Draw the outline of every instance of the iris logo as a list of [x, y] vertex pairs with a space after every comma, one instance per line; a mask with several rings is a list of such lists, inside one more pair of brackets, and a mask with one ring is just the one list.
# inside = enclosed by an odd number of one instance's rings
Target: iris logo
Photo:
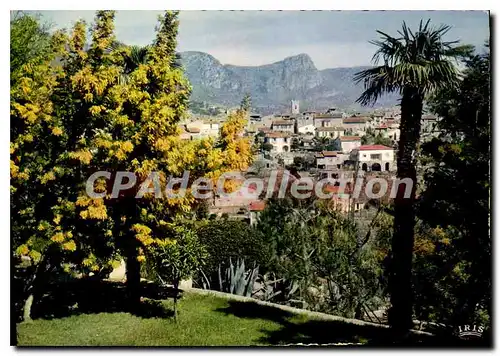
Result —
[[470, 325], [467, 324], [465, 325], [458, 326], [458, 336], [461, 338], [468, 338], [466, 339], [473, 337], [481, 337], [484, 330], [484, 326]]

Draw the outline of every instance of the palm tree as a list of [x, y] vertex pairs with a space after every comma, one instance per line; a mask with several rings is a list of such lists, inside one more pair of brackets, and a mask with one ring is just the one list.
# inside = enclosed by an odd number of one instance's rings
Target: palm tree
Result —
[[[124, 53], [124, 71], [121, 80], [127, 82], [129, 76], [134, 70], [138, 68], [140, 64], [145, 64], [148, 60], [150, 47], [149, 45], [143, 46], [131, 45], [133, 46], [128, 46], [128, 51]], [[179, 53], [176, 53], [175, 58], [173, 65], [174, 68], [181, 68], [181, 57]], [[115, 46], [127, 46], [119, 42], [116, 42]]]
[[124, 69], [124, 73], [128, 75], [133, 72], [137, 68], [138, 68], [140, 64], [145, 64], [148, 58], [149, 46], [145, 46], [143, 47], [134, 45], [129, 47], [129, 51], [125, 58]]
[[[380, 31], [381, 40], [369, 42], [379, 47], [373, 57], [374, 67], [356, 74], [354, 80], [359, 83], [363, 81], [365, 90], [357, 101], [363, 105], [374, 104], [382, 94], [394, 92], [401, 95], [401, 112], [400, 137], [397, 158], [397, 174], [399, 179], [410, 178], [414, 184], [409, 199], [403, 197], [405, 185], [401, 185], [395, 200], [395, 215], [389, 278], [389, 289], [392, 307], [389, 311], [389, 324], [397, 331], [404, 333], [412, 327], [412, 262], [414, 238], [414, 204], [417, 179], [416, 174], [416, 153], [420, 135], [422, 109], [425, 96], [436, 90], [457, 85], [461, 77], [456, 65], [458, 59], [472, 51], [472, 46], [455, 46], [459, 41], [446, 42], [442, 39], [451, 27], [444, 25], [436, 28], [429, 26], [430, 20], [423, 24], [422, 20], [415, 34], [403, 22], [402, 31], [398, 31], [399, 36], [393, 37]], [[378, 65], [381, 60], [383, 65]]]

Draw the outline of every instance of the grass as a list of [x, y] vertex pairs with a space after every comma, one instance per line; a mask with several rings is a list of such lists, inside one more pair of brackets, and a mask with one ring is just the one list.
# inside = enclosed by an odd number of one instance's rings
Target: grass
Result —
[[[179, 303], [178, 321], [176, 322], [170, 317], [163, 317], [144, 318], [121, 312], [115, 313], [82, 314], [56, 319], [46, 320], [40, 319], [25, 323], [18, 324], [18, 346], [223, 346], [259, 345], [268, 344], [262, 340], [270, 333], [276, 332], [282, 327], [278, 321], [261, 318], [244, 318], [222, 311], [230, 307], [228, 300], [210, 296], [191, 295], [186, 294]], [[162, 301], [163, 306], [168, 310], [172, 307], [172, 301]], [[301, 322], [300, 318], [291, 316], [290, 322]]]
[[[147, 295], [138, 316], [124, 312], [122, 285], [114, 284], [83, 284], [79, 281], [74, 288], [69, 285], [56, 288], [39, 302], [35, 321], [17, 323], [17, 336], [18, 346], [216, 346], [280, 346], [300, 343], [305, 344], [362, 344], [370, 346], [392, 346], [389, 330], [371, 326], [362, 326], [344, 322], [319, 320], [302, 315], [297, 315], [275, 308], [254, 303], [231, 300], [214, 296], [184, 293], [178, 305], [178, 318], [177, 323], [172, 317], [173, 302], [166, 293], [159, 290], [144, 288]], [[445, 346], [442, 338], [428, 338], [414, 337], [403, 346]], [[454, 341], [446, 346], [456, 346]]]

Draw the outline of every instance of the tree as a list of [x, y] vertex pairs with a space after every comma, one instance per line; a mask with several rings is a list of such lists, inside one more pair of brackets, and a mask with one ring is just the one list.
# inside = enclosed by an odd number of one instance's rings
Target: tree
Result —
[[[387, 249], [388, 239], [382, 239], [379, 233], [367, 234], [362, 240], [357, 237], [358, 227], [349, 219], [336, 210], [330, 201], [309, 200], [303, 201], [287, 198], [283, 199], [271, 199], [259, 218], [257, 228], [263, 235], [271, 253], [268, 264], [276, 279], [282, 279], [287, 282], [277, 286], [281, 302], [288, 302], [292, 299], [301, 301], [303, 306], [309, 309], [338, 314], [348, 317], [360, 318], [366, 307], [377, 307], [383, 303], [383, 291], [381, 262], [386, 255], [382, 252]], [[380, 229], [386, 216], [382, 214], [375, 217], [373, 225]]]
[[490, 177], [491, 148], [490, 79], [490, 58], [487, 52], [469, 56], [465, 62], [464, 78], [458, 87], [440, 90], [429, 101], [429, 109], [441, 118], [438, 122], [439, 136], [422, 145], [422, 149], [426, 162], [424, 169], [424, 188], [420, 198], [417, 211], [424, 224], [428, 225], [428, 229], [437, 232], [439, 242], [433, 252], [420, 257], [416, 278], [425, 283], [426, 289], [419, 291], [419, 298], [431, 301], [427, 307], [430, 317], [454, 326], [475, 322], [486, 325], [491, 317], [491, 266], [490, 197], [491, 188]]
[[249, 93], [245, 93], [240, 105], [240, 109], [248, 113], [250, 112], [251, 108], [251, 96]]
[[[70, 232], [62, 230], [59, 225], [62, 210], [71, 215], [66, 206], [59, 210], [51, 208], [55, 202], [65, 194], [64, 184], [54, 184], [54, 180], [62, 171], [55, 168], [56, 163], [65, 150], [61, 143], [61, 135], [63, 131], [55, 113], [52, 96], [57, 84], [58, 69], [50, 65], [62, 48], [63, 39], [60, 32], [55, 32], [53, 36], [49, 36], [44, 25], [30, 15], [17, 13], [11, 23], [11, 62], [10, 161], [10, 204], [13, 217], [11, 221], [11, 232], [13, 273], [15, 282], [13, 287], [20, 286], [15, 295], [21, 299], [14, 303], [23, 311], [25, 321], [31, 319], [32, 306], [40, 295], [46, 271], [62, 263], [69, 252], [74, 251], [75, 245]], [[48, 232], [50, 222], [57, 228]]]
[[217, 286], [213, 282], [217, 281], [219, 266], [226, 267], [231, 258], [234, 262], [239, 258], [243, 259], [248, 263], [255, 263], [261, 267], [264, 271], [268, 261], [268, 255], [263, 240], [264, 238], [260, 232], [253, 229], [246, 223], [241, 221], [223, 220], [214, 220], [200, 226], [196, 231], [200, 241], [206, 249], [208, 253], [207, 261], [203, 270], [204, 274], [209, 280], [212, 286]]
[[269, 152], [273, 150], [274, 146], [272, 144], [268, 143], [264, 143], [262, 146], [262, 148], [264, 151], [268, 151]]
[[[11, 185], [13, 208], [16, 212], [15, 254], [20, 258], [45, 261], [41, 252], [54, 245], [54, 255], [61, 261], [61, 256], [71, 255], [72, 266], [96, 273], [105, 269], [117, 258], [125, 258], [127, 270], [127, 296], [131, 311], [135, 311], [140, 302], [140, 263], [146, 259], [145, 252], [164, 243], [169, 237], [168, 224], [183, 216], [199, 204], [190, 191], [176, 197], [157, 197], [149, 190], [140, 198], [136, 198], [142, 183], [152, 183], [152, 172], [159, 172], [159, 182], [163, 193], [169, 176], [180, 177], [185, 170], [190, 171], [190, 182], [205, 175], [214, 181], [227, 170], [245, 170], [252, 159], [252, 150], [247, 138], [241, 137], [245, 121], [242, 113], [234, 113], [222, 127], [220, 144], [212, 139], [182, 140], [178, 126], [185, 113], [191, 89], [176, 61], [177, 12], [167, 11], [160, 17], [155, 41], [147, 49], [147, 61], [130, 70], [124, 63], [131, 48], [114, 45], [114, 11], [97, 11], [90, 44], [86, 44], [86, 24], [81, 21], [75, 24], [70, 35], [57, 33], [52, 37], [59, 64], [51, 67], [47, 61], [40, 66], [26, 66], [18, 85], [12, 87], [11, 104]], [[117, 199], [111, 195], [117, 172], [132, 172], [127, 178], [137, 181], [133, 187], [121, 191]], [[103, 195], [95, 199], [87, 194], [86, 183], [89, 176], [100, 171], [113, 173], [109, 178], [101, 177], [94, 182], [94, 192]], [[121, 80], [125, 74], [128, 80]]]
[[168, 238], [162, 240], [152, 248], [147, 248], [148, 262], [150, 270], [154, 271], [153, 275], [155, 279], [165, 285], [167, 280], [172, 282], [174, 287], [174, 317], [177, 321], [177, 303], [179, 292], [179, 284], [181, 280], [191, 278], [195, 272], [201, 269], [207, 256], [205, 247], [200, 243], [196, 234], [192, 229], [181, 221], [177, 221], [169, 224], [170, 232]]
[[[390, 283], [391, 301], [392, 305], [389, 315], [389, 322], [395, 330], [404, 331], [412, 328], [412, 286], [411, 282], [415, 216], [414, 209], [415, 193], [417, 179], [415, 170], [423, 104], [425, 95], [443, 88], [456, 86], [459, 79], [458, 71], [454, 64], [453, 60], [470, 52], [470, 46], [455, 46], [457, 41], [448, 42], [441, 39], [451, 27], [443, 25], [437, 28], [430, 27], [430, 19], [425, 24], [421, 21], [416, 33], [412, 32], [404, 22], [398, 38], [378, 31], [382, 40], [370, 42], [378, 47], [373, 59], [376, 67], [357, 73], [354, 81], [364, 82], [365, 90], [357, 101], [364, 105], [376, 102], [379, 97], [385, 93], [398, 92], [401, 96], [401, 136], [399, 142], [397, 164], [397, 175], [399, 179], [410, 178], [414, 185], [409, 199], [403, 198], [404, 190], [399, 191], [395, 200], [395, 211], [394, 234], [392, 242]], [[384, 63], [378, 66], [380, 59]]]
[[41, 23], [37, 17], [20, 11], [15, 11], [11, 17], [10, 26], [10, 63], [11, 83], [18, 78], [18, 75], [22, 74], [22, 67], [27, 64], [40, 64], [49, 59], [52, 53], [51, 48], [49, 30], [50, 26], [46, 23]]

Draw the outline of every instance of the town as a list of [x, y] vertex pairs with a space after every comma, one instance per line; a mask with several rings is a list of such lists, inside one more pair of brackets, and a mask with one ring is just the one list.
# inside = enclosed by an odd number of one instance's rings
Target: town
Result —
[[113, 11], [10, 11], [10, 219], [4, 225], [10, 229], [10, 344], [24, 347], [77, 346], [242, 346], [489, 347], [493, 346], [491, 202], [491, 76], [488, 14], [480, 11], [388, 12], [366, 11]]
[[[291, 100], [289, 104], [289, 112], [264, 116], [253, 112], [248, 113], [244, 136], [251, 138], [256, 148], [256, 153], [253, 164], [243, 174], [247, 177], [258, 177], [269, 180], [272, 170], [290, 175], [291, 181], [307, 177], [316, 182], [325, 178], [351, 180], [343, 190], [338, 192], [339, 182], [326, 187], [327, 191], [334, 192], [333, 203], [338, 210], [347, 214], [351, 211], [361, 216], [365, 207], [368, 211], [370, 206], [364, 189], [359, 189], [363, 194], [353, 195], [355, 177], [365, 178], [363, 188], [372, 178], [382, 178], [390, 184], [396, 177], [396, 161], [397, 143], [400, 136], [400, 111], [397, 107], [369, 112], [349, 114], [333, 107], [323, 112], [307, 110], [301, 112], [299, 100]], [[209, 213], [219, 217], [223, 216], [254, 223], [258, 215], [266, 206], [266, 197], [256, 200], [241, 194], [231, 197], [217, 196], [209, 206]], [[226, 116], [212, 116], [191, 114], [191, 118], [180, 124], [182, 139], [189, 140], [210, 137], [217, 139]], [[422, 117], [421, 141], [437, 136], [439, 132], [437, 128], [438, 119], [435, 115], [427, 114]], [[388, 199], [389, 189], [382, 199]], [[227, 115], [231, 109], [227, 109], [223, 114]]]

